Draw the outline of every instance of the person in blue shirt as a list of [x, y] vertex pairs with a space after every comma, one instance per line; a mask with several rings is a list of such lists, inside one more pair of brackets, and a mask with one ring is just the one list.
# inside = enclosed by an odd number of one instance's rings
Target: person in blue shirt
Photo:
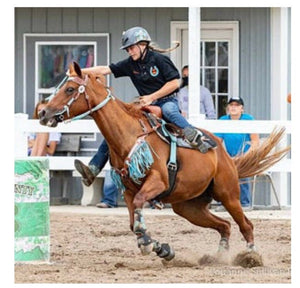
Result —
[[[226, 150], [231, 157], [233, 157], [242, 153], [246, 153], [252, 147], [256, 147], [259, 143], [259, 138], [258, 134], [238, 133], [216, 133], [215, 135], [222, 139], [224, 143]], [[228, 114], [220, 117], [219, 120], [254, 120], [254, 117], [252, 115], [244, 113], [244, 103], [242, 98], [230, 98], [227, 105], [227, 110]], [[240, 179], [240, 200], [242, 207], [246, 210], [250, 209], [251, 203], [251, 197], [249, 177], [244, 179]], [[224, 209], [222, 206], [216, 209], [217, 211], [221, 211]]]

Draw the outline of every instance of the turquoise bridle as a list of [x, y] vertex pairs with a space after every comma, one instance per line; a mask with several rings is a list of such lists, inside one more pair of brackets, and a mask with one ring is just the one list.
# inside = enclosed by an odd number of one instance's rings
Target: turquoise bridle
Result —
[[[65, 123], [69, 123], [69, 122], [82, 119], [105, 106], [111, 99], [115, 101], [115, 97], [112, 94], [110, 89], [106, 88], [106, 89], [108, 93], [105, 99], [99, 103], [99, 104], [92, 108], [90, 107], [89, 98], [89, 97], [86, 92], [86, 86], [88, 81], [88, 77], [86, 74], [85, 79], [82, 79], [78, 77], [72, 77], [66, 76], [59, 84], [56, 88], [53, 94], [52, 94], [46, 99], [50, 102], [56, 94], [59, 89], [68, 81], [72, 81], [79, 85], [77, 92], [68, 102], [63, 108], [62, 110], [58, 112], [54, 115], [56, 119], [60, 122], [64, 121]], [[70, 117], [70, 115], [69, 110], [71, 105], [78, 99], [80, 95], [84, 95], [88, 105], [89, 109], [85, 112], [74, 117], [66, 120], [64, 120], [64, 115], [66, 112], [68, 117]]]

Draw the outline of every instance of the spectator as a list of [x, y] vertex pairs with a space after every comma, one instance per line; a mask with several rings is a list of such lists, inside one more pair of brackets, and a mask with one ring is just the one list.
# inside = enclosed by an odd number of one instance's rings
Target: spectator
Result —
[[[28, 140], [28, 156], [51, 156], [55, 153], [57, 143], [59, 143], [61, 139], [61, 133], [55, 132], [52, 132], [48, 133], [34, 133], [29, 135]], [[33, 119], [38, 119], [38, 112], [43, 109], [46, 105], [48, 103], [44, 100], [40, 100], [42, 101], [38, 102], [35, 108], [33, 115]]]
[[[200, 112], [201, 114], [205, 114], [206, 119], [216, 119], [216, 114], [215, 110], [212, 96], [209, 90], [205, 87], [201, 85], [200, 86]], [[182, 69], [182, 80], [181, 87], [177, 95], [180, 109], [181, 109], [182, 114], [184, 117], [188, 117], [188, 94], [189, 96], [188, 87], [188, 74], [189, 72], [188, 65], [185, 65]]]
[[101, 203], [96, 204], [96, 207], [101, 208], [113, 208], [118, 207], [118, 190], [114, 183], [113, 182], [109, 171], [107, 171], [105, 176], [103, 188], [103, 199], [99, 202]]
[[[216, 133], [216, 136], [220, 137], [224, 142], [226, 150], [231, 157], [247, 152], [252, 147], [256, 147], [259, 143], [259, 138], [258, 134], [232, 133]], [[228, 114], [221, 117], [220, 116], [220, 120], [254, 120], [254, 117], [252, 115], [244, 113], [244, 101], [240, 98], [230, 98], [228, 102], [227, 107]], [[240, 201], [244, 211], [250, 210], [251, 205], [250, 178], [246, 178], [244, 179], [240, 179]], [[220, 211], [225, 210], [223, 206], [221, 206], [216, 209], [216, 211]]]

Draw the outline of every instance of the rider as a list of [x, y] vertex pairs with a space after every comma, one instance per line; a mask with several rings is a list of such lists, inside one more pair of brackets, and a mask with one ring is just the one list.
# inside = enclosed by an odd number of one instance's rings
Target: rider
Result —
[[[124, 60], [108, 66], [98, 66], [82, 70], [84, 71], [93, 71], [97, 73], [105, 75], [113, 73], [116, 78], [127, 76], [131, 79], [140, 96], [139, 101], [142, 106], [155, 105], [160, 107], [165, 120], [174, 124], [183, 129], [185, 139], [194, 147], [199, 149], [201, 153], [206, 153], [208, 149], [206, 145], [201, 139], [202, 133], [191, 125], [187, 121], [180, 113], [176, 95], [180, 85], [179, 81], [180, 77], [178, 70], [168, 57], [157, 52], [166, 52], [166, 50], [155, 48], [150, 45], [151, 39], [147, 31], [141, 27], [132, 27], [122, 34], [122, 45], [120, 49], [124, 50], [128, 53], [129, 57]], [[75, 166], [78, 171], [83, 177], [82, 181], [89, 187], [97, 175], [105, 165], [108, 159], [108, 147], [105, 139], [101, 144], [97, 152], [86, 167], [80, 160], [75, 160]]]

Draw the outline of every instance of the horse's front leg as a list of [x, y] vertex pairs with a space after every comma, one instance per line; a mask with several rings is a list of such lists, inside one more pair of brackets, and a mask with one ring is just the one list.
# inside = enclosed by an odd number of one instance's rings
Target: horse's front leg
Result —
[[123, 194], [125, 202], [127, 206], [129, 213], [130, 227], [131, 231], [133, 231], [134, 219], [134, 208], [135, 210], [133, 203], [134, 196], [132, 192], [128, 190], [125, 190]]
[[158, 172], [155, 171], [149, 175], [148, 175], [147, 179], [140, 190], [135, 196], [133, 202], [134, 208], [134, 220], [133, 231], [137, 237], [138, 246], [140, 249], [143, 255], [150, 254], [153, 250], [160, 257], [165, 259], [169, 261], [174, 258], [175, 254], [171, 247], [166, 243], [160, 243], [156, 240], [152, 239], [147, 232], [147, 230], [143, 214], [143, 206], [145, 202], [154, 198], [162, 192], [166, 190], [167, 186], [162, 180]]

